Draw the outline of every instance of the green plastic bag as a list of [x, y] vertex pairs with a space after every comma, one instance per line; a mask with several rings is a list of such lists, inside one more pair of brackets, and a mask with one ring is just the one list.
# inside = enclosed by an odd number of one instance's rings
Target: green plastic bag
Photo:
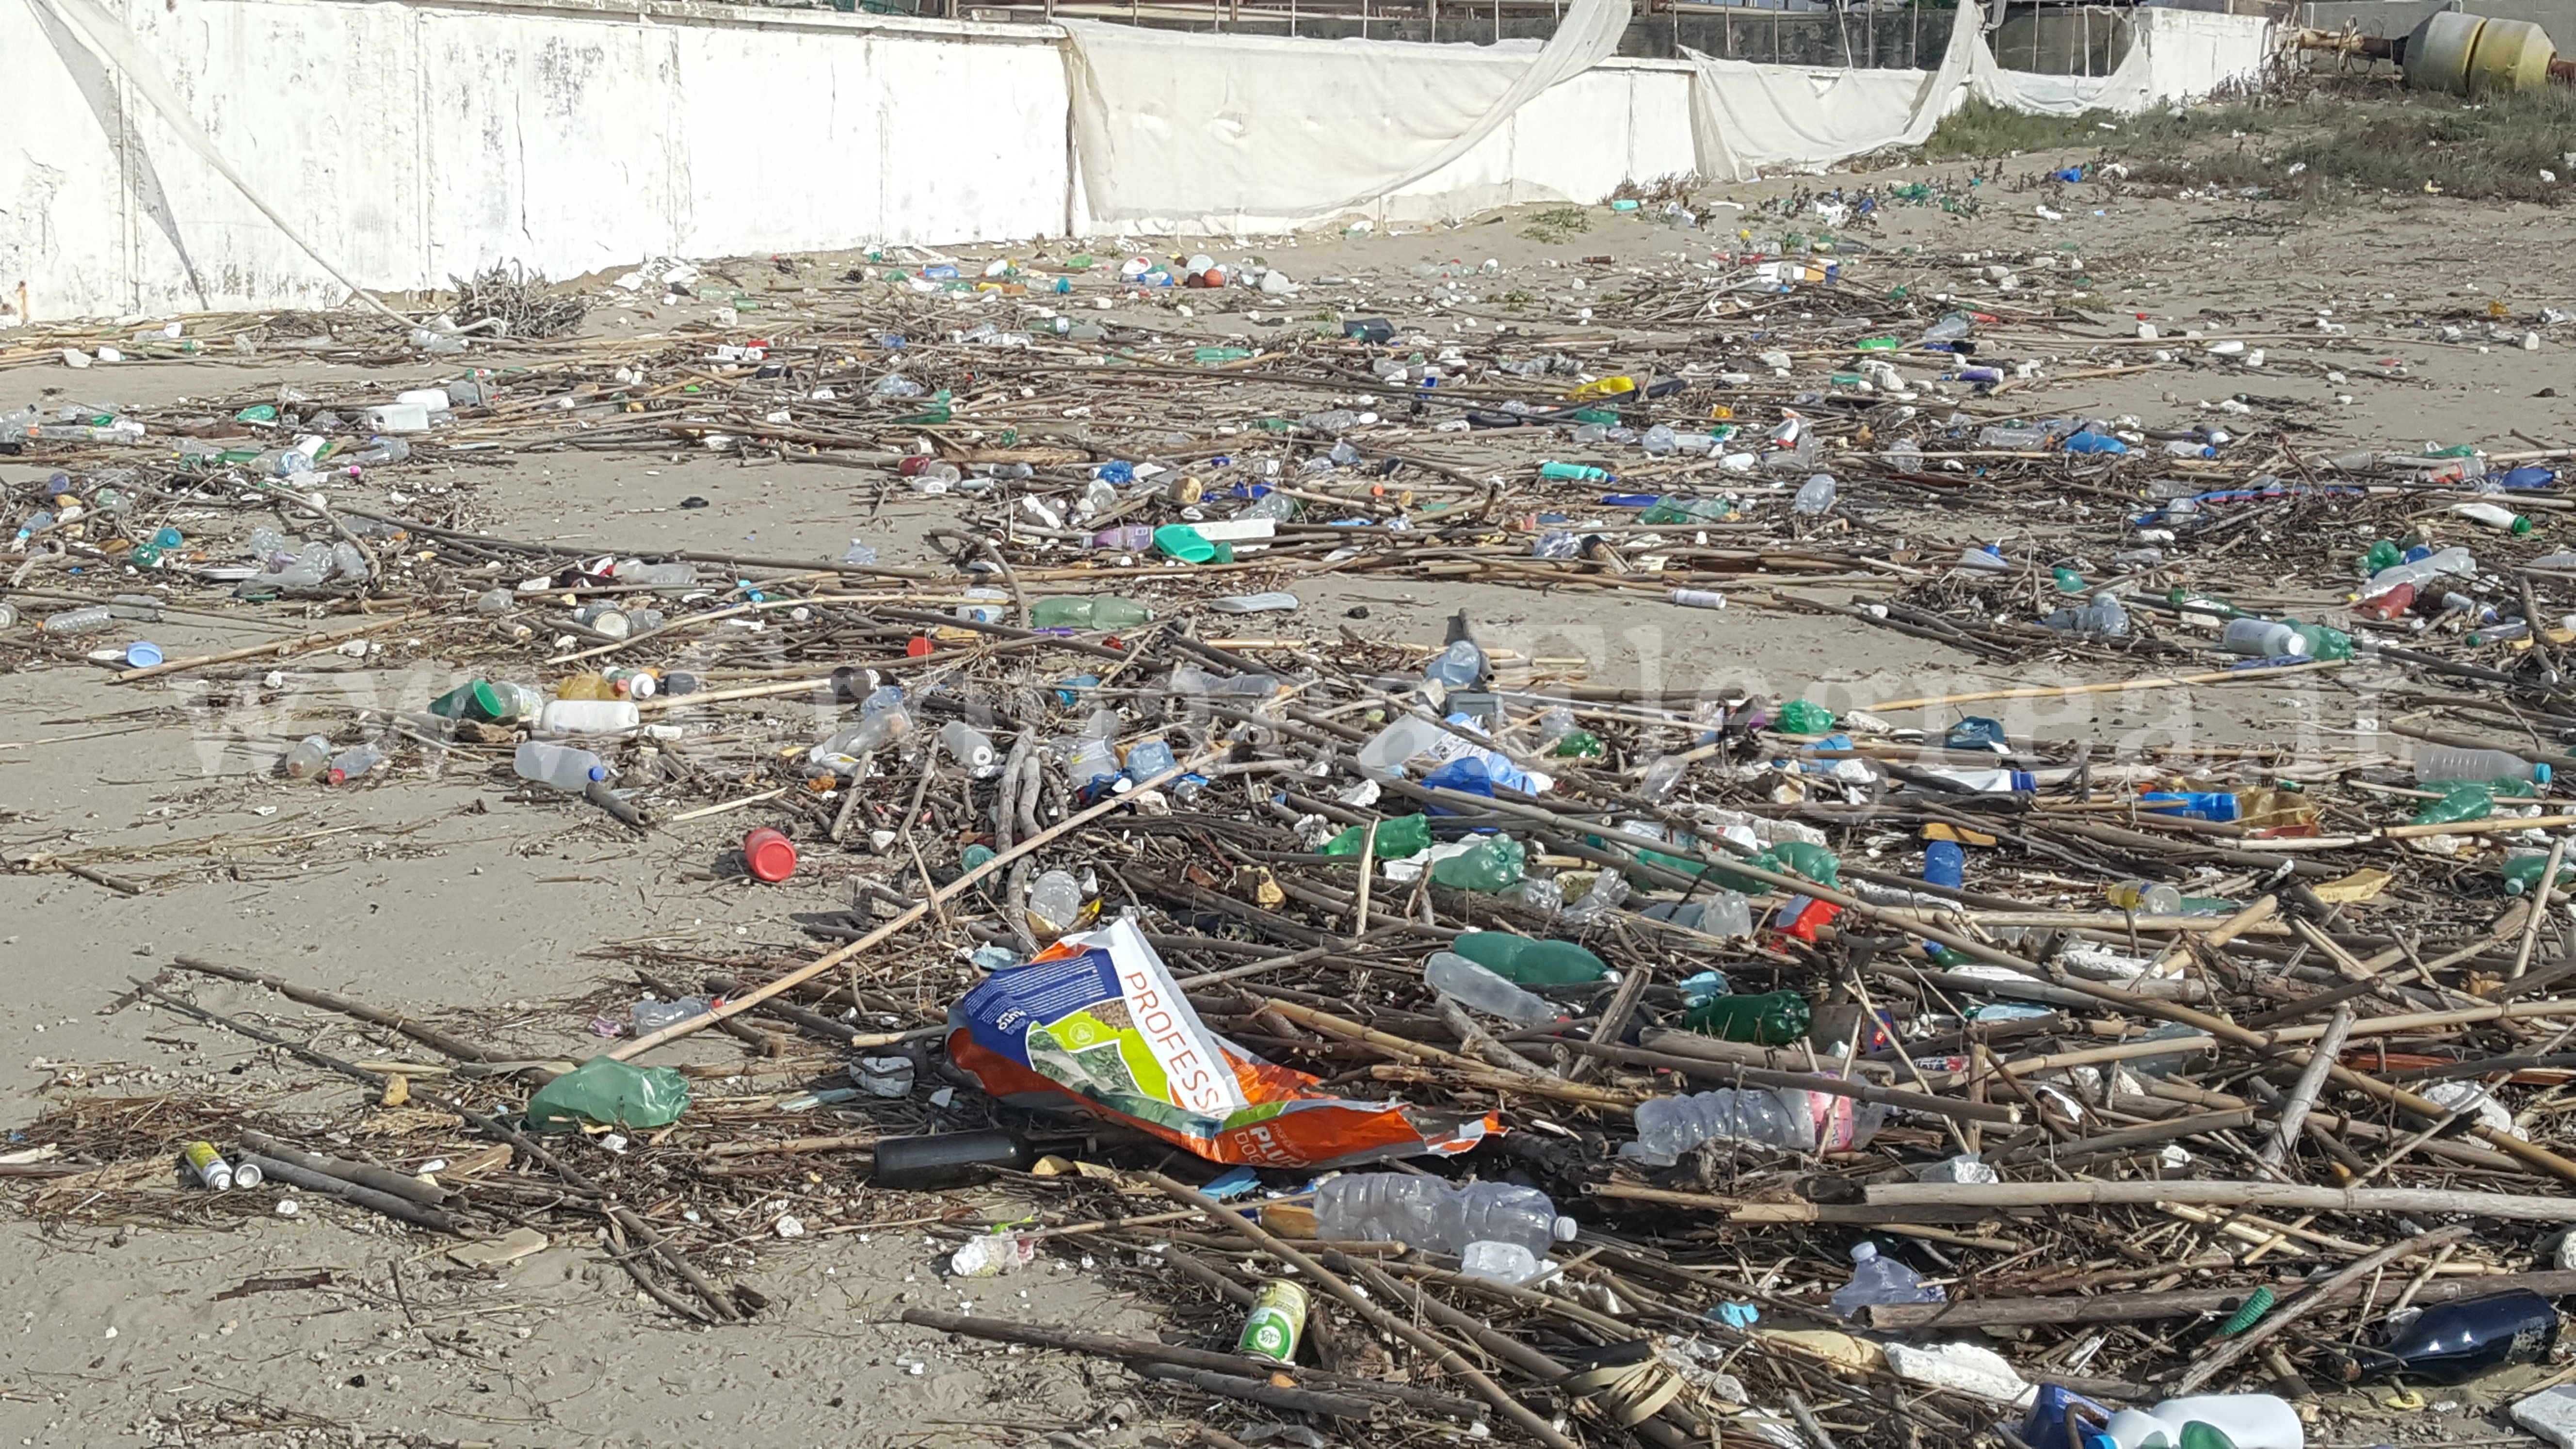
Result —
[[1794, 735], [1824, 735], [1833, 731], [1835, 716], [1821, 706], [1803, 699], [1794, 699], [1780, 706], [1773, 719], [1773, 728], [1783, 733]]
[[689, 1105], [689, 1090], [683, 1074], [669, 1067], [639, 1068], [606, 1056], [597, 1056], [541, 1087], [530, 1099], [525, 1114], [527, 1128], [541, 1132], [578, 1130], [584, 1123], [593, 1122], [633, 1129], [663, 1126], [677, 1119]]

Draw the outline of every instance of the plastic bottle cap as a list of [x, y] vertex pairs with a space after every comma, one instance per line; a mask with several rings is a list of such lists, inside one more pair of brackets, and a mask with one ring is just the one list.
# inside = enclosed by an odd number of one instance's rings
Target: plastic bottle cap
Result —
[[1579, 1231], [1579, 1225], [1572, 1217], [1560, 1216], [1554, 1219], [1552, 1227], [1552, 1238], [1558, 1242], [1570, 1242], [1575, 1240]]
[[1874, 1243], [1864, 1240], [1853, 1247], [1850, 1251], [1850, 1258], [1856, 1263], [1866, 1263], [1878, 1257], [1878, 1250]]
[[752, 875], [763, 881], [775, 883], [787, 879], [797, 867], [797, 855], [794, 845], [785, 835], [773, 828], [762, 827], [749, 832], [744, 839], [743, 850], [747, 867]]
[[2553, 771], [2550, 765], [2536, 762], [2533, 766], [2535, 783], [2545, 785], [2551, 782]]
[[157, 645], [147, 641], [138, 641], [127, 645], [124, 655], [126, 663], [132, 667], [148, 667], [162, 664], [164, 657], [163, 651]]

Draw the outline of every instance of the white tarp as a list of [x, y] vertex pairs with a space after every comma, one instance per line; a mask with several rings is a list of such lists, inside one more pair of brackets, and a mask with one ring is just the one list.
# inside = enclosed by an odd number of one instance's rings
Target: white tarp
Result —
[[2109, 75], [2097, 77], [2043, 74], [2003, 69], [1981, 37], [1973, 52], [1972, 93], [1994, 104], [2030, 113], [2067, 116], [2098, 108], [2125, 115], [2208, 93], [2229, 83], [2259, 77], [2270, 55], [2269, 22], [2266, 18], [2143, 6], [2128, 13], [2129, 45], [2125, 56]]
[[1211, 232], [1284, 229], [1328, 219], [1395, 193], [1457, 161], [1537, 96], [1613, 55], [1631, 14], [1628, 0], [1573, 0], [1550, 40], [1471, 45], [1210, 35], [1087, 21], [1065, 21], [1075, 148], [1088, 214], [1098, 224], [1158, 231]]
[[2128, 13], [2130, 44], [2122, 63], [2109, 76], [2080, 77], [2007, 70], [2000, 65], [1983, 36], [1981, 6], [1963, 3], [1937, 70], [1874, 70], [1758, 64], [1684, 52], [1693, 65], [1692, 126], [1699, 173], [1712, 180], [1749, 180], [1763, 170], [1810, 170], [1881, 148], [1921, 144], [1942, 119], [1972, 95], [2000, 106], [2040, 114], [2075, 115], [2094, 108], [2128, 114], [2194, 97], [2260, 74], [2269, 52], [2269, 22], [2262, 18], [2143, 6]]

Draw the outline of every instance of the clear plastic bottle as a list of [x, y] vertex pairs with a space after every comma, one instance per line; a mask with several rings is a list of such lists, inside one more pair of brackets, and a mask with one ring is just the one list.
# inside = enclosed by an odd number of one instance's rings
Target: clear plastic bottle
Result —
[[2415, 757], [2415, 776], [2419, 783], [2466, 781], [2523, 780], [2545, 785], [2553, 778], [2550, 766], [2529, 761], [2518, 755], [2499, 750], [2467, 748], [2429, 744], [2418, 747]]
[[593, 781], [606, 781], [608, 773], [600, 757], [589, 751], [530, 739], [518, 745], [514, 758], [514, 769], [519, 777], [569, 791], [580, 792]]
[[1140, 784], [1174, 768], [1177, 764], [1177, 757], [1169, 744], [1159, 735], [1147, 737], [1129, 746], [1124, 759], [1124, 774], [1130, 782]]
[[361, 744], [333, 756], [324, 777], [327, 783], [337, 785], [364, 775], [383, 759], [383, 753], [373, 745]]
[[1837, 1315], [1848, 1320], [1856, 1317], [1861, 1309], [1869, 1306], [1943, 1302], [1947, 1296], [1942, 1288], [1923, 1284], [1919, 1274], [1906, 1263], [1881, 1256], [1875, 1244], [1864, 1240], [1849, 1250], [1854, 1267], [1851, 1280], [1831, 1296], [1830, 1304]]
[[619, 582], [660, 587], [684, 587], [696, 583], [696, 567], [686, 562], [645, 563], [639, 560], [629, 560], [616, 565], [614, 576]]
[[2116, 596], [2104, 592], [2089, 604], [2058, 609], [2043, 618], [2043, 627], [2097, 638], [2121, 638], [2130, 632], [2130, 620], [2127, 612]]
[[2288, 625], [2255, 618], [2238, 618], [2228, 622], [2220, 641], [2220, 647], [2228, 652], [2259, 658], [2307, 655], [2310, 643]]
[[669, 1001], [641, 997], [633, 1007], [633, 1018], [638, 1035], [646, 1035], [709, 1013], [713, 1006], [707, 998], [691, 996]]
[[2045, 449], [2051, 441], [2047, 430], [2036, 427], [2019, 427], [1997, 424], [1987, 426], [1980, 431], [1977, 441], [1981, 447], [2016, 451], [2032, 451]]
[[378, 435], [372, 437], [366, 447], [346, 456], [344, 461], [357, 466], [368, 466], [401, 462], [409, 458], [411, 452], [410, 445], [400, 438]]
[[1792, 502], [1792, 513], [1808, 516], [1823, 514], [1833, 506], [1837, 493], [1837, 482], [1831, 475], [1819, 473], [1811, 477], [1800, 487]]
[[1635, 1112], [1637, 1140], [1622, 1152], [1652, 1163], [1669, 1164], [1705, 1142], [1722, 1139], [1798, 1151], [1813, 1151], [1817, 1140], [1803, 1090], [1759, 1088], [1722, 1088], [1706, 1092], [1654, 1098], [1639, 1104]]
[[1426, 677], [1451, 689], [1471, 688], [1484, 673], [1486, 661], [1483, 652], [1471, 640], [1459, 639], [1447, 645], [1425, 670]]
[[1466, 1245], [1461, 1254], [1461, 1270], [1465, 1275], [1507, 1285], [1518, 1285], [1538, 1276], [1548, 1265], [1548, 1259], [1516, 1243], [1479, 1240]]
[[2469, 575], [2475, 572], [2474, 557], [2468, 550], [2456, 546], [2442, 549], [2422, 559], [2393, 565], [2373, 573], [2359, 593], [2362, 599], [2374, 598], [2402, 584], [2414, 584], [2422, 593], [2425, 582], [2444, 575]]
[[40, 626], [45, 633], [56, 635], [75, 635], [100, 632], [113, 626], [117, 618], [108, 605], [88, 605], [48, 615]]
[[939, 740], [951, 757], [971, 771], [981, 771], [991, 768], [996, 757], [995, 745], [989, 736], [962, 720], [945, 723], [939, 731]]
[[1489, 1181], [1456, 1186], [1438, 1178], [1388, 1173], [1347, 1173], [1327, 1180], [1316, 1189], [1315, 1208], [1319, 1236], [1328, 1241], [1400, 1241], [1419, 1250], [1456, 1254], [1477, 1243], [1512, 1244], [1537, 1257], [1559, 1242], [1572, 1241], [1579, 1227], [1558, 1213], [1546, 1194], [1536, 1189]]
[[1525, 1025], [1538, 1025], [1555, 1022], [1562, 1014], [1555, 1005], [1527, 991], [1468, 958], [1446, 951], [1434, 954], [1425, 965], [1425, 980], [1438, 992], [1467, 1007]]
[[287, 778], [300, 780], [320, 776], [329, 764], [333, 753], [330, 741], [320, 734], [306, 737], [290, 748], [282, 760], [282, 772]]
[[1032, 930], [1050, 938], [1064, 934], [1077, 924], [1083, 900], [1083, 894], [1078, 880], [1068, 872], [1056, 868], [1042, 873], [1031, 886], [1027, 910]]

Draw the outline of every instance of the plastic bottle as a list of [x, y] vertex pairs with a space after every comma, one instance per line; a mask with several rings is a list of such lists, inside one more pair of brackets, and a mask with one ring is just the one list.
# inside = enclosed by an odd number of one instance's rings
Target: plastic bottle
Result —
[[[2504, 890], [2511, 896], [2519, 896], [2533, 891], [2547, 866], [2548, 851], [2539, 849], [2510, 849], [2501, 868], [2501, 877]], [[2557, 887], [2562, 889], [2571, 882], [2576, 882], [2576, 861], [2563, 861], [2560, 868]]]
[[1987, 426], [1980, 431], [1977, 441], [1981, 447], [2013, 451], [2033, 451], [2046, 448], [2051, 440], [2045, 429], [1996, 424]]
[[[1419, 814], [1392, 817], [1378, 823], [1373, 848], [1375, 858], [1383, 860], [1405, 859], [1429, 849], [1431, 838], [1427, 816]], [[1367, 837], [1367, 826], [1354, 826], [1345, 829], [1325, 844], [1319, 852], [1325, 856], [1354, 857], [1360, 854]]]
[[1723, 1139], [1803, 1152], [1815, 1149], [1817, 1135], [1805, 1101], [1808, 1094], [1796, 1089], [1722, 1088], [1707, 1092], [1651, 1098], [1635, 1107], [1636, 1151], [1622, 1154], [1668, 1165], [1705, 1142]]
[[2295, 1408], [2277, 1396], [2261, 1394], [2204, 1395], [2163, 1401], [2150, 1410], [2125, 1409], [2111, 1415], [2101, 1431], [2087, 1436], [2087, 1449], [2305, 1449], [2305, 1429]]
[[1466, 957], [1445, 951], [1434, 954], [1426, 964], [1424, 974], [1433, 989], [1467, 1007], [1525, 1025], [1539, 1025], [1554, 1022], [1564, 1015], [1552, 1004]]
[[670, 1001], [642, 998], [634, 1004], [632, 1015], [637, 1035], [649, 1034], [709, 1013], [713, 1005], [707, 998], [692, 996]]
[[1458, 1186], [1437, 1178], [1388, 1173], [1346, 1173], [1323, 1182], [1315, 1192], [1317, 1234], [1326, 1241], [1399, 1241], [1422, 1251], [1459, 1253], [1474, 1243], [1513, 1244], [1535, 1256], [1545, 1254], [1554, 1243], [1573, 1240], [1579, 1225], [1559, 1214], [1546, 1194], [1536, 1189], [1489, 1181]]
[[514, 769], [519, 777], [577, 793], [594, 781], [606, 781], [608, 773], [600, 757], [589, 751], [530, 739], [518, 745], [514, 758]]
[[2074, 434], [2065, 439], [2064, 448], [2067, 452], [2080, 455], [2123, 455], [2129, 451], [2126, 443], [2115, 437], [2088, 429]]
[[2220, 639], [2220, 647], [2228, 652], [2259, 658], [2294, 656], [2306, 657], [2310, 646], [2291, 626], [2255, 618], [2238, 618], [2228, 622]]
[[1111, 596], [1043, 597], [1030, 603], [1033, 628], [1110, 629], [1129, 627], [1150, 621], [1153, 613], [1143, 605]]
[[362, 744], [334, 756], [330, 761], [325, 777], [327, 783], [336, 785], [364, 775], [383, 759], [382, 753], [372, 745]]
[[2528, 534], [2534, 529], [2534, 523], [2530, 518], [2516, 514], [2497, 504], [2480, 501], [2453, 503], [2447, 511], [2486, 526], [2506, 531], [2517, 536]]
[[2042, 626], [2055, 630], [2102, 638], [2124, 638], [2130, 631], [2130, 618], [2117, 596], [2104, 592], [2089, 604], [2058, 609], [2043, 618]]
[[1742, 996], [1730, 995], [1712, 997], [1686, 1010], [1679, 1021], [1684, 1030], [1732, 1041], [1771, 1046], [1786, 1045], [1806, 1037], [1812, 1026], [1812, 1009], [1804, 996], [1792, 990]]
[[282, 772], [287, 778], [300, 780], [319, 776], [329, 764], [333, 751], [329, 740], [320, 734], [306, 737], [290, 748], [282, 762]]
[[951, 757], [971, 771], [981, 771], [991, 767], [996, 757], [995, 746], [990, 737], [960, 719], [944, 724], [939, 732], [939, 740]]
[[1364, 770], [1390, 773], [1448, 736], [1440, 724], [1422, 716], [1407, 714], [1392, 721], [1360, 748], [1356, 756], [1357, 763]]
[[1831, 1296], [1830, 1303], [1837, 1315], [1847, 1320], [1856, 1318], [1862, 1308], [1883, 1305], [1945, 1302], [1946, 1294], [1942, 1288], [1923, 1284], [1918, 1273], [1902, 1261], [1881, 1256], [1875, 1243], [1865, 1240], [1853, 1246], [1849, 1254], [1854, 1265], [1851, 1279]]
[[1465, 1275], [1507, 1285], [1520, 1285], [1536, 1277], [1549, 1266], [1547, 1259], [1516, 1243], [1481, 1240], [1467, 1245], [1461, 1254], [1461, 1270]]
[[2181, 912], [2183, 899], [2179, 890], [2170, 885], [2137, 879], [2121, 881], [2105, 890], [2106, 899], [2114, 908], [2142, 915], [2173, 915]]
[[2465, 548], [2449, 547], [2415, 560], [2397, 563], [2373, 572], [2360, 592], [2363, 599], [2374, 598], [2404, 583], [2415, 584], [2421, 594], [2425, 583], [2434, 578], [2446, 575], [2469, 575], [2475, 572], [2474, 557]]
[[1140, 784], [1172, 769], [1177, 765], [1177, 757], [1169, 744], [1159, 735], [1145, 738], [1128, 747], [1124, 761], [1124, 775], [1131, 783]]
[[2550, 765], [2530, 761], [2506, 751], [2427, 744], [2417, 748], [2414, 764], [2416, 781], [2420, 784], [2459, 781], [2523, 780], [2545, 785], [2553, 779]]
[[2433, 1305], [2390, 1333], [2378, 1347], [2356, 1347], [2350, 1354], [2356, 1376], [2401, 1376], [2408, 1380], [2456, 1386], [2512, 1364], [2546, 1361], [2558, 1337], [2559, 1319], [2554, 1303], [2534, 1291], [2519, 1289], [2468, 1300]]
[[1611, 482], [1612, 475], [1597, 467], [1559, 462], [1543, 462], [1540, 468], [1541, 479], [1561, 481], [1596, 482]]
[[1027, 908], [1031, 931], [1049, 937], [1060, 936], [1078, 925], [1083, 899], [1080, 883], [1072, 874], [1059, 869], [1052, 869], [1041, 874], [1031, 886]]
[[1471, 688], [1485, 672], [1486, 662], [1484, 654], [1470, 639], [1459, 639], [1447, 645], [1425, 670], [1425, 677], [1450, 689]]
[[98, 632], [110, 628], [115, 622], [115, 616], [108, 606], [92, 604], [48, 615], [39, 626], [47, 634], [74, 635]]
[[1506, 932], [1466, 932], [1451, 940], [1450, 949], [1515, 984], [1525, 986], [1585, 984], [1605, 979], [1610, 972], [1599, 956], [1576, 943], [1532, 938]]
[[1808, 479], [1797, 492], [1792, 501], [1792, 513], [1805, 516], [1819, 515], [1829, 510], [1836, 500], [1837, 482], [1830, 474], [1816, 474]]
[[2488, 782], [2456, 781], [2446, 785], [2440, 798], [2420, 808], [2410, 819], [2410, 825], [2448, 824], [2488, 818], [2494, 814], [2497, 796], [2494, 786]]
[[1498, 834], [1483, 838], [1462, 853], [1438, 860], [1431, 866], [1431, 878], [1436, 884], [1485, 893], [1500, 893], [1522, 879], [1526, 849], [1507, 835]]

